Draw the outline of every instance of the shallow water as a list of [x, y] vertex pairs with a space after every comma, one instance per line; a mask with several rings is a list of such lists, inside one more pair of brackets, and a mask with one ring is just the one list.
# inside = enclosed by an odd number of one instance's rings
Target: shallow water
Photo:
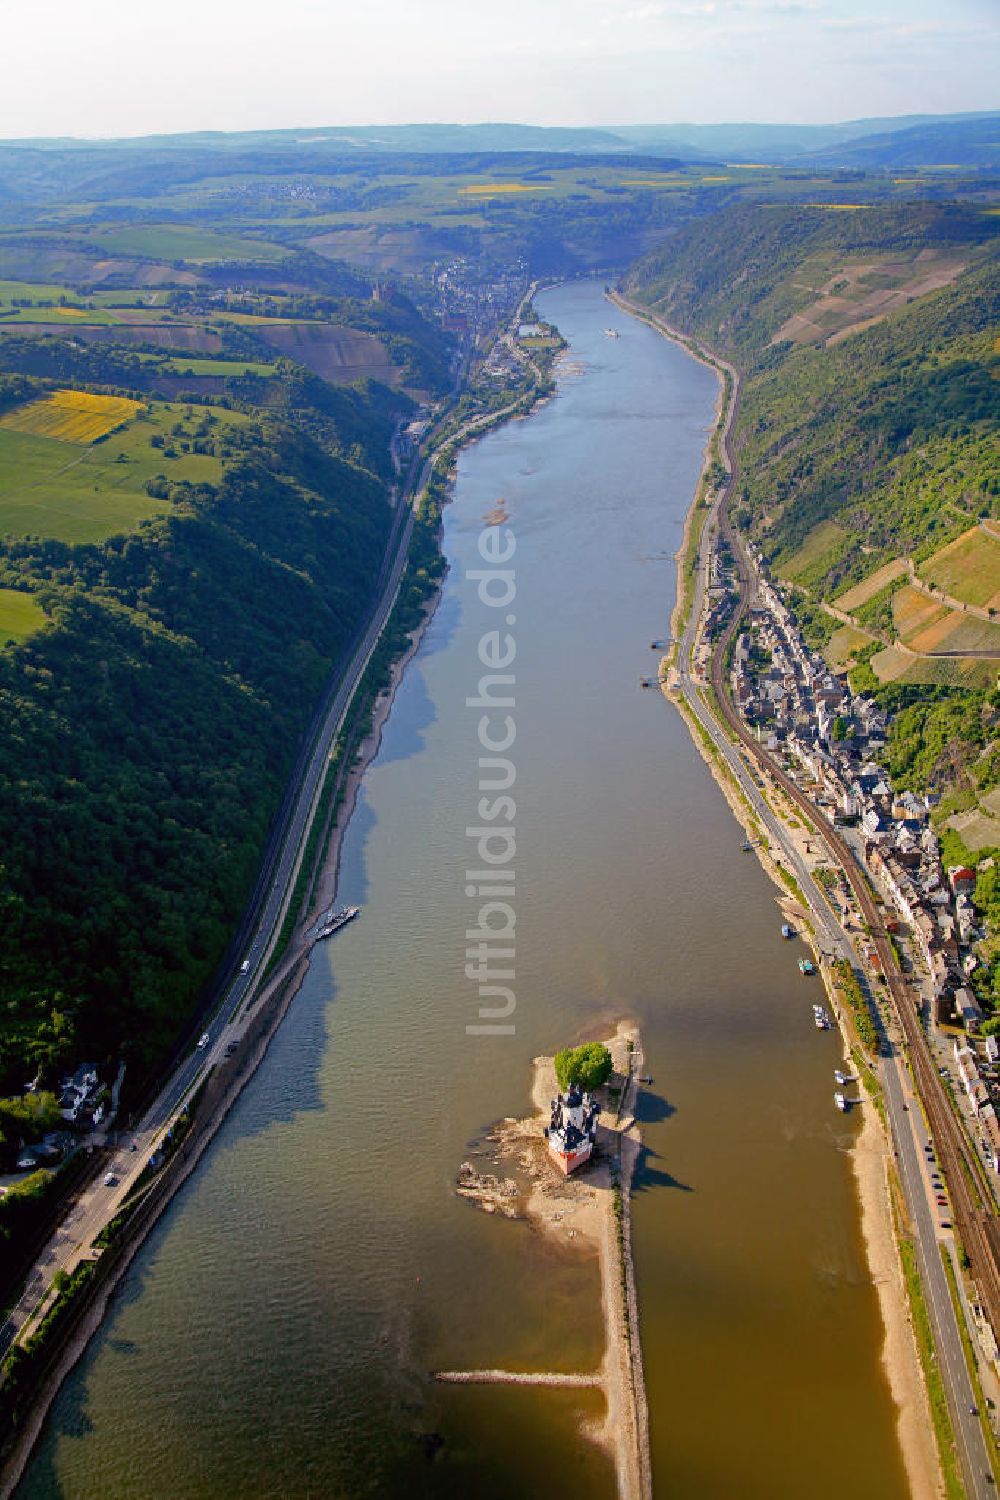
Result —
[[[546, 292], [539, 305], [571, 341], [555, 400], [463, 453], [444, 540], [451, 567], [440, 607], [405, 677], [345, 842], [340, 898], [364, 904], [362, 917], [320, 950], [266, 1061], [131, 1270], [102, 1330], [57, 1400], [19, 1500], [214, 1500], [218, 1497], [490, 1496], [609, 1497], [615, 1489], [610, 1461], [578, 1433], [602, 1404], [593, 1392], [435, 1387], [428, 1373], [441, 1367], [594, 1368], [603, 1348], [596, 1261], [547, 1244], [523, 1224], [491, 1219], [455, 1198], [453, 1179], [473, 1140], [496, 1117], [526, 1110], [531, 1058], [629, 1015], [640, 1023], [654, 1087], [643, 1096], [644, 1157], [636, 1183], [635, 1240], [657, 1497], [886, 1497], [906, 1494], [879, 1353], [881, 1326], [863, 1255], [847, 1149], [854, 1132], [831, 1103], [840, 1043], [812, 1028], [809, 990], [780, 934], [774, 887], [740, 848], [741, 834], [673, 708], [637, 684], [658, 662], [649, 642], [667, 633], [681, 533], [717, 396], [714, 376], [648, 329], [611, 310], [594, 283]], [[479, 1005], [463, 951], [480, 902], [465, 895], [478, 797], [478, 644], [498, 625], [516, 640], [515, 678], [516, 1006], [513, 1035], [469, 1036]], [[482, 603], [471, 580], [484, 518], [502, 499], [514, 537], [516, 598], [500, 611]]]

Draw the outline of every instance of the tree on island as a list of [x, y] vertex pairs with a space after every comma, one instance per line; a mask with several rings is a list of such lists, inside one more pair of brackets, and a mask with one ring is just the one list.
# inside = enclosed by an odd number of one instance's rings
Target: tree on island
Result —
[[574, 1048], [564, 1048], [555, 1055], [554, 1064], [560, 1090], [565, 1093], [574, 1083], [587, 1091], [593, 1091], [607, 1081], [612, 1071], [612, 1060], [610, 1052], [604, 1044], [593, 1042]]

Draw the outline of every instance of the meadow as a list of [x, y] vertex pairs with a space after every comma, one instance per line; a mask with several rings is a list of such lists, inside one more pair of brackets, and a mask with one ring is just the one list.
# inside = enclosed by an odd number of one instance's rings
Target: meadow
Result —
[[240, 377], [248, 374], [266, 378], [275, 375], [275, 365], [258, 361], [235, 359], [231, 360], [204, 358], [186, 358], [180, 357], [163, 361], [160, 355], [140, 353], [137, 357], [142, 361], [156, 363], [159, 369], [165, 374], [205, 377]]
[[4, 326], [26, 323], [38, 323], [68, 326], [83, 323], [97, 324], [107, 326], [119, 321], [115, 314], [104, 307], [85, 307], [81, 305], [65, 305], [40, 306], [36, 305], [26, 308], [0, 309], [0, 319]]
[[58, 302], [60, 296], [75, 300], [73, 292], [67, 286], [53, 283], [33, 283], [24, 281], [0, 279], [0, 312], [12, 308], [16, 302], [24, 301], [41, 302], [45, 301]]
[[811, 529], [797, 550], [778, 562], [777, 570], [782, 578], [798, 581], [817, 566], [824, 570], [839, 558], [844, 552], [848, 538], [845, 529], [833, 521], [827, 520], [819, 523]]
[[[108, 440], [96, 446], [85, 447], [0, 426], [0, 536], [53, 538], [72, 543], [91, 543], [134, 529], [141, 521], [169, 511], [171, 501], [147, 494], [146, 483], [163, 475], [168, 481], [217, 484], [222, 476], [224, 461], [215, 455], [184, 452], [180, 444], [187, 441], [206, 415], [218, 419], [213, 431], [223, 442], [227, 432], [252, 420], [242, 414], [180, 403], [157, 403]], [[162, 439], [164, 447], [153, 447], [152, 438]], [[187, 437], [174, 432], [179, 423]]]
[[39, 629], [46, 623], [47, 617], [33, 595], [19, 590], [0, 588], [0, 646], [20, 642]]
[[111, 255], [147, 257], [164, 260], [185, 260], [196, 264], [224, 260], [271, 262], [280, 261], [288, 253], [285, 248], [262, 238], [194, 226], [175, 224], [140, 224], [97, 228], [89, 231], [85, 237]]

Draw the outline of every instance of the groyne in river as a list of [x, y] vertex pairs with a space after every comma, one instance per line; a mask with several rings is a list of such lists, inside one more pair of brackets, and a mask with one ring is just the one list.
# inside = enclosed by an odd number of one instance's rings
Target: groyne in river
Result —
[[[654, 1083], [641, 1091], [642, 1154], [633, 1186], [632, 1225], [656, 1496], [703, 1500], [904, 1497], [906, 1488], [880, 1352], [879, 1308], [863, 1252], [848, 1152], [858, 1126], [831, 1105], [839, 1040], [816, 1032], [792, 945], [781, 942], [774, 886], [740, 847], [741, 833], [673, 707], [638, 685], [655, 668], [675, 593], [675, 554], [716, 402], [715, 377], [650, 329], [611, 309], [594, 283], [548, 291], [538, 304], [569, 341], [554, 400], [464, 452], [444, 534], [451, 569], [439, 608], [404, 678], [345, 840], [339, 899], [364, 905], [363, 916], [321, 949], [265, 1060], [205, 1158], [136, 1259], [100, 1333], [56, 1400], [18, 1499], [211, 1500], [227, 1496], [612, 1497], [612, 1460], [583, 1434], [602, 1418], [602, 1393], [581, 1385], [436, 1383], [433, 1370], [589, 1371], [601, 1365], [603, 1332], [597, 1256], [519, 1222], [478, 1212], [454, 1193], [455, 1172], [499, 1116], [526, 1113], [530, 1058], [633, 1017]], [[515, 550], [491, 554], [509, 530]]]

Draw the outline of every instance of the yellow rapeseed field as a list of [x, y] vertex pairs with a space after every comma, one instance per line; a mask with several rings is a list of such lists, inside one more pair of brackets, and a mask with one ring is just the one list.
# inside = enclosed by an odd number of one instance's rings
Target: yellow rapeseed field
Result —
[[489, 183], [485, 184], [474, 184], [463, 186], [459, 189], [460, 194], [478, 196], [546, 191], [552, 191], [552, 186], [541, 184]]
[[107, 396], [72, 390], [59, 390], [50, 395], [16, 408], [0, 417], [0, 428], [85, 445], [89, 445], [122, 425], [142, 409], [142, 403], [127, 398]]

